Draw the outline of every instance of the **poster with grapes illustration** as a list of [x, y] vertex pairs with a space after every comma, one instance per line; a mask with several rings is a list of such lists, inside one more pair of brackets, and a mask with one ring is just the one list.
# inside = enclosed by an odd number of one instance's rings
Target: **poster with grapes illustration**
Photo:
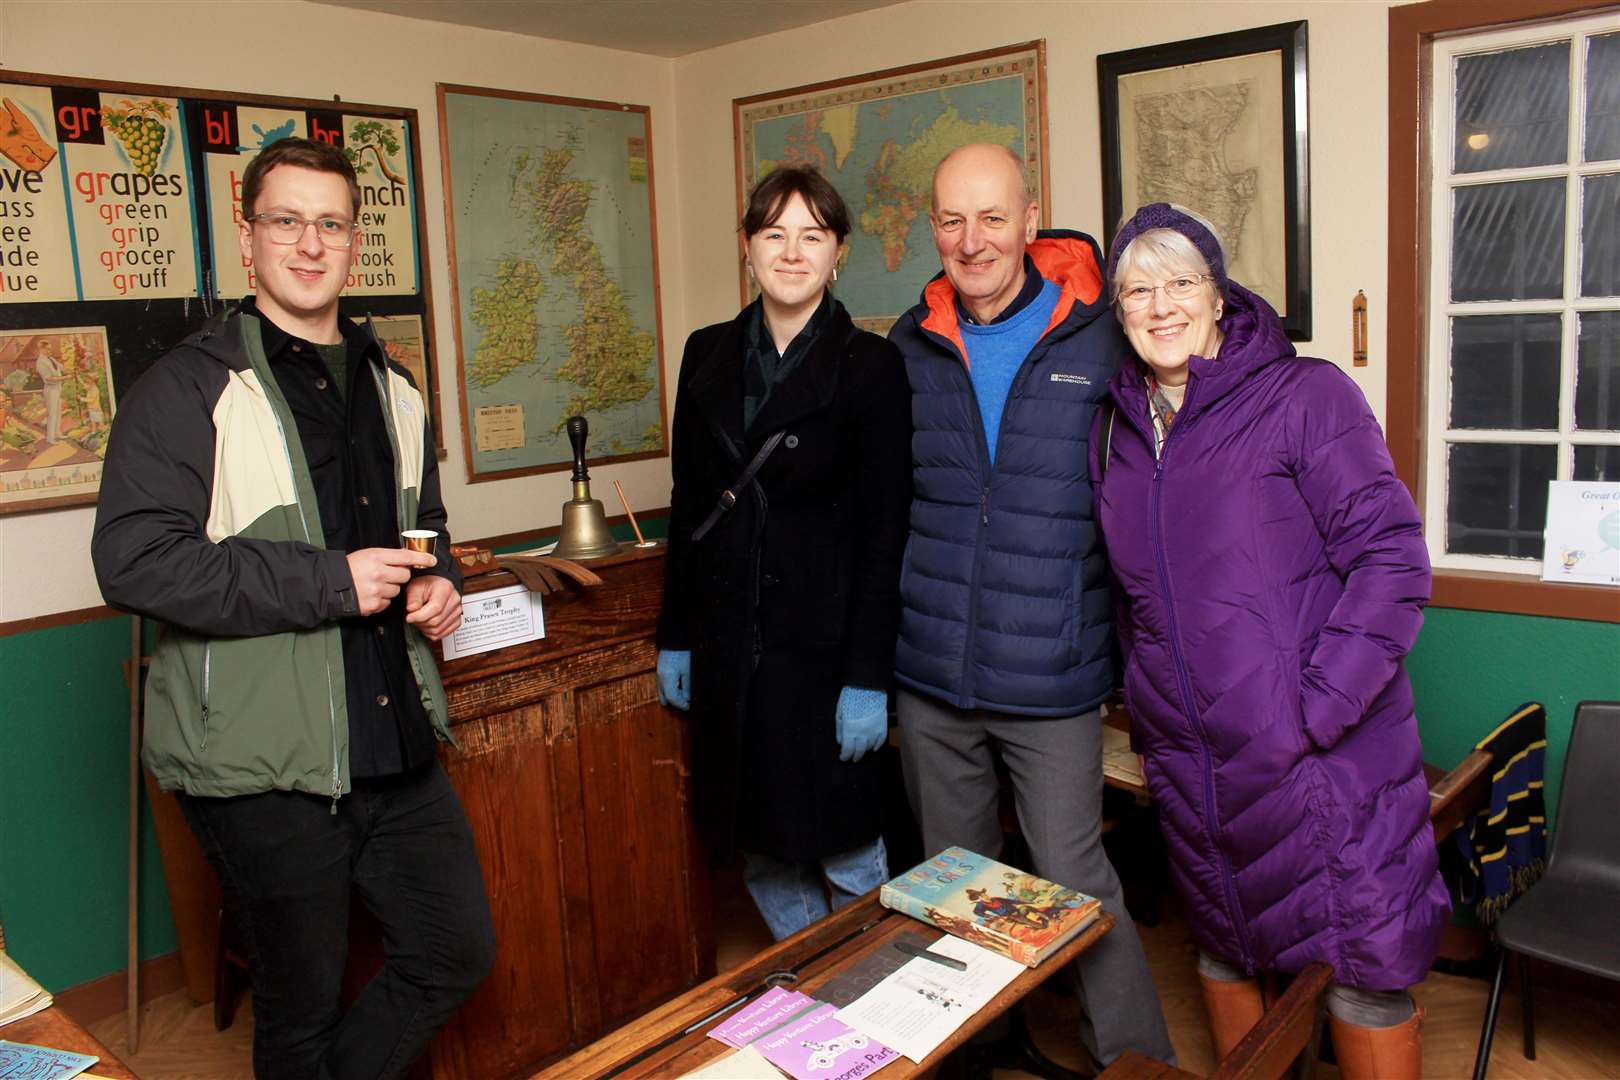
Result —
[[[109, 422], [114, 395], [120, 400], [164, 353], [253, 289], [252, 267], [244, 265], [237, 241], [242, 172], [260, 149], [289, 134], [319, 139], [342, 149], [356, 170], [361, 192], [359, 249], [339, 308], [344, 315], [398, 331], [419, 383], [428, 394], [437, 442], [442, 444], [431, 291], [421, 249], [423, 234], [420, 141], [416, 110], [397, 107], [108, 81], [8, 70], [0, 74], [0, 339], [16, 349], [40, 335], [76, 334], [62, 343], [101, 356], [107, 376], [100, 416]], [[86, 398], [82, 410], [65, 396], [53, 439], [40, 393], [20, 384], [26, 365], [19, 359], [16, 385], [0, 384], [0, 471], [12, 482], [0, 500], [0, 514], [95, 502], [98, 465], [62, 454], [99, 455], [105, 435]]]
[[177, 99], [110, 94], [98, 94], [99, 131], [86, 124], [76, 137], [64, 140], [62, 157], [70, 188], [74, 243], [82, 299], [146, 299], [197, 296], [199, 275], [198, 233]]

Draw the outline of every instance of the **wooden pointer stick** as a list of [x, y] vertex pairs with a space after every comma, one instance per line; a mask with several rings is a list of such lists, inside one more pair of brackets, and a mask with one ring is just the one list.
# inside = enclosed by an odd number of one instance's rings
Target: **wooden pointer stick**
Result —
[[619, 481], [614, 479], [613, 484], [637, 538], [638, 545], [645, 546], [646, 542], [639, 527], [634, 514], [628, 503]]

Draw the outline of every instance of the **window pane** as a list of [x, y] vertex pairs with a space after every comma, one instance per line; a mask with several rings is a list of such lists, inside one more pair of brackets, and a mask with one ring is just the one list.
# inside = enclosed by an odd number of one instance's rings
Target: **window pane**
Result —
[[1561, 316], [1554, 314], [1498, 315], [1453, 318], [1451, 325], [1452, 350], [1450, 427], [1455, 428], [1527, 429], [1557, 429], [1558, 421]]
[[1620, 446], [1586, 446], [1576, 445], [1574, 449], [1574, 466], [1572, 479], [1578, 481], [1593, 481], [1620, 482]]
[[1575, 423], [1578, 428], [1588, 430], [1620, 430], [1620, 311], [1581, 313], [1579, 324], [1576, 389], [1575, 394]]
[[1448, 454], [1447, 527], [1447, 551], [1455, 553], [1537, 558], [1542, 556], [1548, 482], [1556, 478], [1556, 446], [1481, 444], [1452, 444]]
[[1564, 42], [1459, 58], [1456, 64], [1456, 95], [1454, 172], [1463, 173], [1495, 169], [1565, 163], [1568, 149], [1569, 65], [1570, 43]]
[[1587, 177], [1584, 181], [1582, 195], [1581, 291], [1583, 296], [1607, 296], [1620, 295], [1620, 173]]
[[1452, 252], [1452, 300], [1457, 301], [1562, 298], [1563, 290], [1565, 179], [1555, 178], [1460, 187], [1454, 193]]
[[1589, 38], [1586, 79], [1585, 160], [1592, 161], [1620, 158], [1620, 34], [1611, 33]]

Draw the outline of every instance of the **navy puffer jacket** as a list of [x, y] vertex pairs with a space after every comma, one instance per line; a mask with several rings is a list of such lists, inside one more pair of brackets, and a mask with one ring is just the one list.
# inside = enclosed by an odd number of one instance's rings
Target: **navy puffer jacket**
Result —
[[1043, 230], [1027, 250], [1042, 275], [1063, 290], [1047, 328], [1016, 374], [1002, 417], [993, 467], [957, 321], [955, 290], [942, 273], [925, 287], [921, 302], [898, 320], [889, 336], [904, 355], [912, 387], [914, 500], [901, 584], [902, 606], [896, 677], [902, 684], [956, 706], [1040, 717], [1068, 716], [1098, 705], [1114, 688], [1112, 602], [1093, 509], [1086, 439], [1094, 412], [1130, 351], [1104, 294], [1100, 247], [1084, 233]]

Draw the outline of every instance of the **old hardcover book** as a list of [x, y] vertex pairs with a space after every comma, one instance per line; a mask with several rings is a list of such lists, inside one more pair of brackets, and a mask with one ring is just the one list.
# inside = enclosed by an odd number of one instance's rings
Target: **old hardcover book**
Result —
[[880, 903], [969, 941], [1006, 955], [1028, 967], [1034, 967], [1096, 919], [1101, 905], [1096, 898], [960, 848], [952, 846], [885, 884], [880, 891]]

